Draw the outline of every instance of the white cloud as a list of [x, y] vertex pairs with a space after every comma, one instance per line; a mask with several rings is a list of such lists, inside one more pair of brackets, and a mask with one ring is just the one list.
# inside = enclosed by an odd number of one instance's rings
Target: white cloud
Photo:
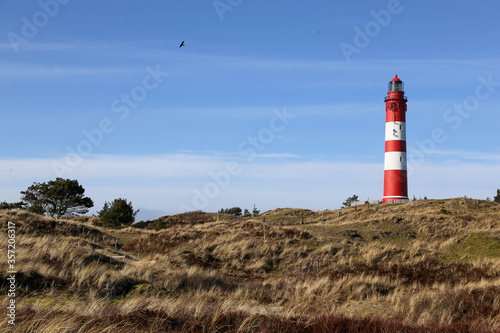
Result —
[[[74, 50], [78, 47], [74, 44], [56, 43], [27, 42], [29, 43], [20, 44], [20, 48], [24, 51], [69, 51]], [[0, 43], [0, 51], [4, 51], [11, 52], [13, 51], [13, 46], [9, 43]]]
[[[76, 179], [86, 188], [88, 194], [95, 202], [95, 209], [100, 209], [105, 202], [121, 196], [132, 201], [135, 207], [175, 213], [184, 205], [209, 211], [216, 211], [222, 207], [239, 206], [252, 209], [253, 204], [264, 210], [287, 206], [314, 209], [337, 209], [348, 196], [356, 194], [362, 199], [381, 199], [383, 192], [383, 164], [377, 163], [302, 160], [284, 155], [279, 158], [257, 158], [254, 163], [240, 162], [241, 172], [231, 177], [226, 184], [213, 191], [217, 182], [209, 173], [221, 175], [227, 167], [227, 163], [235, 160], [235, 156], [218, 154], [210, 155], [171, 154], [154, 156], [130, 156], [98, 155], [88, 159], [67, 178]], [[463, 162], [434, 164], [427, 164], [417, 167], [409, 178], [409, 195], [418, 197], [441, 198], [456, 197], [465, 195], [480, 198], [492, 197], [500, 186], [494, 180], [500, 179], [500, 163], [467, 163]], [[56, 179], [50, 164], [61, 159], [1, 159], [0, 164], [0, 181], [3, 185], [0, 191], [0, 201], [19, 201], [21, 191], [33, 183]], [[203, 207], [194, 207], [195, 193], [203, 193], [207, 188], [216, 194], [209, 198]], [[227, 181], [221, 176], [220, 182]]]
[[457, 158], [465, 160], [472, 160], [493, 161], [500, 161], [500, 154], [496, 154], [485, 152], [461, 151], [463, 150], [452, 151], [436, 150], [433, 154], [440, 156], [444, 156], [453, 158]]
[[144, 69], [121, 68], [103, 67], [66, 67], [47, 65], [16, 64], [15, 64], [5, 64], [0, 67], [0, 76], [38, 76], [42, 77], [51, 76], [69, 76], [67, 75], [76, 76], [104, 76], [109, 75], [132, 74], [140, 73], [144, 72]]
[[426, 196], [429, 198], [443, 198], [466, 196], [482, 199], [489, 197], [493, 197], [496, 193], [496, 189], [500, 187], [500, 183], [496, 180], [500, 179], [500, 163], [490, 164], [492, 163], [467, 163], [457, 162], [437, 164], [430, 164], [419, 166], [409, 178], [409, 193], [418, 196]]

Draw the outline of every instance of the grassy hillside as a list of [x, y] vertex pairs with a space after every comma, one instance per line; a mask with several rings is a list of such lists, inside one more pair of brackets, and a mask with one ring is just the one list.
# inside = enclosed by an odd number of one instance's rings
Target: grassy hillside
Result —
[[[119, 230], [102, 229], [81, 221], [58, 221], [20, 211], [0, 211], [0, 217], [5, 226], [8, 220], [16, 224], [17, 302], [15, 331], [22, 332], [386, 332], [500, 332], [500, 204], [461, 197], [447, 200], [423, 200], [401, 205], [366, 206], [330, 211], [314, 211], [299, 209], [277, 209], [240, 221], [235, 217], [196, 212], [163, 217], [161, 223], [165, 228], [155, 232], [157, 221]], [[8, 287], [4, 269], [1, 288], [6, 296]], [[4, 319], [0, 324], [0, 331], [6, 332], [12, 329]], [[7, 245], [7, 232], [1, 235], [2, 243]], [[5, 309], [8, 301], [3, 298], [1, 306]]]

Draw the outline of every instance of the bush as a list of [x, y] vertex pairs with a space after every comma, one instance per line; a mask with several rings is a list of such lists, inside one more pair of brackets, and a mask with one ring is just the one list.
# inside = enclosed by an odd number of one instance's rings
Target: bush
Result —
[[441, 207], [440, 212], [440, 213], [448, 215], [452, 213], [448, 210], [447, 210], [443, 207]]
[[494, 196], [494, 200], [492, 201], [499, 203], [500, 203], [500, 189], [497, 189], [497, 194], [498, 195]]
[[156, 220], [155, 231], [158, 231], [167, 227], [166, 223], [164, 222], [162, 218], [159, 218]]
[[358, 200], [358, 196], [357, 195], [353, 195], [353, 196], [346, 199], [347, 200], [343, 202], [343, 207], [350, 207], [352, 203], [357, 201]]
[[26, 209], [26, 205], [24, 202], [10, 203], [9, 203], [5, 201], [0, 203], [0, 209], [6, 209], [10, 210], [15, 209]]
[[239, 207], [234, 207], [230, 208], [222, 209], [219, 211], [219, 213], [235, 215], [235, 216], [239, 216], [242, 215], [242, 209]]
[[129, 226], [135, 221], [135, 217], [139, 210], [134, 212], [133, 207], [131, 202], [127, 202], [127, 200], [119, 198], [120, 199], [116, 199], [111, 203], [105, 202], [104, 206], [102, 210], [98, 212], [99, 220], [98, 222], [94, 222], [94, 224], [105, 227], [117, 229]]

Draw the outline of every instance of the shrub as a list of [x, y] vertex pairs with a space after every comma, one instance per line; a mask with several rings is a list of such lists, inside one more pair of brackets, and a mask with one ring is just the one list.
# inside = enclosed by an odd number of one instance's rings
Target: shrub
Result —
[[156, 221], [155, 231], [158, 231], [162, 229], [166, 228], [167, 225], [166, 225], [165, 221], [162, 220], [164, 219], [158, 218]]
[[119, 198], [120, 199], [116, 199], [111, 203], [105, 202], [104, 206], [102, 210], [98, 212], [99, 220], [96, 224], [104, 227], [117, 229], [129, 226], [135, 221], [135, 217], [139, 210], [134, 212], [133, 207], [131, 202], [127, 202], [127, 200]]
[[448, 215], [452, 213], [451, 212], [443, 207], [441, 207], [440, 212], [440, 213]]
[[9, 203], [5, 201], [0, 203], [0, 209], [10, 209], [8, 210], [17, 209], [26, 209], [26, 204], [23, 202]]
[[357, 201], [358, 200], [358, 196], [357, 195], [353, 195], [353, 196], [346, 199], [347, 200], [343, 202], [343, 207], [350, 207], [352, 203]]
[[239, 207], [234, 207], [230, 208], [222, 209], [219, 211], [219, 213], [235, 215], [235, 216], [239, 216], [242, 215], [242, 209]]

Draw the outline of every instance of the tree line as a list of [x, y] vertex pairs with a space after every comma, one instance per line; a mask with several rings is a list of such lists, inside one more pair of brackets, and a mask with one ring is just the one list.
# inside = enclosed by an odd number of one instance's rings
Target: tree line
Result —
[[[66, 217], [84, 214], [88, 212], [94, 205], [93, 199], [85, 196], [85, 189], [79, 184], [77, 180], [64, 179], [59, 177], [55, 180], [40, 183], [36, 181], [29, 187], [25, 191], [21, 191], [21, 202], [9, 203], [5, 201], [0, 204], [0, 209], [22, 209], [37, 214], [49, 216], [57, 219], [62, 217]], [[111, 228], [122, 228], [130, 225], [135, 221], [135, 217], [139, 210], [134, 211], [132, 203], [121, 197], [110, 202], [105, 202], [104, 206], [98, 213], [99, 219], [94, 222], [95, 225]]]
[[227, 209], [222, 208], [217, 212], [223, 214], [228, 214], [237, 216], [241, 216], [243, 215], [244, 217], [257, 216], [260, 214], [260, 210], [257, 209], [255, 205], [252, 211], [252, 214], [246, 207], [242, 214], [242, 209], [239, 207], [225, 208]]

